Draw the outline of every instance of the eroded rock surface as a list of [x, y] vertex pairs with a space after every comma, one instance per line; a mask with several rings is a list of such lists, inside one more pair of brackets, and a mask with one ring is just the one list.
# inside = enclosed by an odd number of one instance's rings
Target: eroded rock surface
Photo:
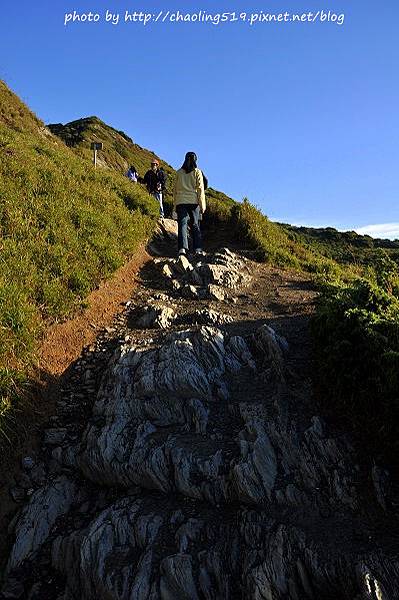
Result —
[[[196, 309], [193, 326], [160, 333], [155, 341], [135, 343], [127, 336], [116, 343], [104, 370], [97, 397], [78, 433], [55, 425], [44, 435], [49, 459], [45, 484], [37, 487], [13, 524], [16, 539], [8, 562], [3, 598], [74, 600], [330, 600], [397, 599], [399, 563], [395, 547], [385, 543], [383, 533], [373, 530], [374, 517], [386, 510], [384, 496], [385, 474], [375, 467], [368, 489], [349, 438], [331, 431], [321, 417], [303, 412], [304, 395], [312, 391], [295, 385], [296, 379], [286, 364], [290, 349], [286, 339], [265, 323], [244, 337], [228, 330], [232, 320], [219, 311], [203, 307]], [[175, 291], [191, 285], [198, 295], [210, 285], [224, 294], [249, 276], [244, 261], [226, 249], [203, 262], [158, 259], [156, 268], [166, 282], [176, 280], [180, 287], [166, 287]], [[63, 583], [55, 596], [43, 591], [44, 582], [29, 574], [36, 563], [42, 564]], [[167, 296], [159, 293], [153, 306], [167, 306]], [[24, 461], [30, 474], [36, 462]]]
[[177, 281], [184, 297], [192, 297], [207, 298], [218, 301], [224, 300], [229, 290], [234, 289], [250, 280], [250, 271], [246, 260], [226, 248], [222, 248], [218, 252], [211, 254], [187, 256], [180, 256], [176, 259], [159, 258], [155, 260], [160, 272], [165, 279], [165, 284], [176, 288]]
[[168, 329], [176, 318], [176, 314], [173, 308], [159, 304], [151, 303], [139, 309], [136, 321], [137, 327], [144, 328], [153, 328]]

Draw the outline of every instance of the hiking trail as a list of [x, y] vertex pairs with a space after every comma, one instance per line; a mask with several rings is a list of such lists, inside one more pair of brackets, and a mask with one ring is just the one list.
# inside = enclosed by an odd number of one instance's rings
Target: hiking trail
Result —
[[311, 376], [313, 367], [309, 323], [316, 293], [306, 276], [252, 261], [252, 253], [229, 240], [228, 231], [209, 239], [206, 256], [175, 257], [177, 224], [167, 218], [148, 248], [154, 257], [141, 267], [138, 286], [120, 314], [83, 352], [61, 379], [55, 411], [44, 430], [40, 448], [22, 461], [22, 468], [11, 491], [20, 508], [8, 526], [9, 548], [6, 571], [0, 598], [27, 598], [31, 600], [350, 600], [399, 598], [399, 568], [397, 540], [389, 529], [390, 509], [383, 471], [364, 465], [348, 435], [332, 427], [317, 413]]

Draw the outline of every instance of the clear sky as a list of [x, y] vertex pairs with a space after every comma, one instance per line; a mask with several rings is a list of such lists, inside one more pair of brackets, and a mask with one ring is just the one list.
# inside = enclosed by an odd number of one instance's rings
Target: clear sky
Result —
[[[383, 237], [399, 237], [399, 33], [399, 0], [276, 0], [245, 2], [229, 0], [180, 1], [172, 0], [3, 0], [0, 7], [0, 76], [46, 122], [67, 122], [93, 114], [131, 136], [137, 143], [153, 150], [175, 167], [180, 166], [186, 150], [195, 150], [212, 187], [222, 190], [238, 200], [246, 196], [272, 219], [297, 224], [362, 230]], [[249, 14], [262, 12], [272, 14], [329, 11], [345, 18], [342, 24], [318, 20], [314, 22], [248, 22]], [[168, 18], [178, 10], [183, 14], [248, 13], [247, 20], [220, 22], [170, 22]], [[157, 15], [163, 10], [158, 22], [124, 22], [126, 9], [131, 15], [136, 11]], [[65, 14], [71, 12], [100, 14], [99, 22], [64, 22]], [[117, 26], [103, 21], [106, 9], [121, 16]]]

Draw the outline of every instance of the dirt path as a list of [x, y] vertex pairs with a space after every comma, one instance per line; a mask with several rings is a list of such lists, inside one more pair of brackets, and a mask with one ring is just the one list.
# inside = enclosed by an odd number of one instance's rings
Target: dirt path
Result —
[[38, 361], [41, 370], [52, 377], [62, 374], [67, 368], [79, 355], [83, 347], [92, 343], [96, 338], [98, 331], [110, 324], [116, 314], [122, 312], [122, 308], [131, 297], [137, 285], [139, 271], [152, 258], [144, 248], [140, 248], [133, 259], [122, 267], [96, 290], [91, 293], [88, 298], [88, 308], [66, 322], [54, 325], [48, 329], [40, 349]]

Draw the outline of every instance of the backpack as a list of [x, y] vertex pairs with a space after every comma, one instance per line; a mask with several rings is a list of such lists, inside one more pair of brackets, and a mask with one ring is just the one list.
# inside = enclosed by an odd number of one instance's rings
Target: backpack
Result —
[[158, 180], [162, 187], [163, 188], [165, 187], [167, 179], [167, 175], [163, 169], [160, 169], [158, 172]]

